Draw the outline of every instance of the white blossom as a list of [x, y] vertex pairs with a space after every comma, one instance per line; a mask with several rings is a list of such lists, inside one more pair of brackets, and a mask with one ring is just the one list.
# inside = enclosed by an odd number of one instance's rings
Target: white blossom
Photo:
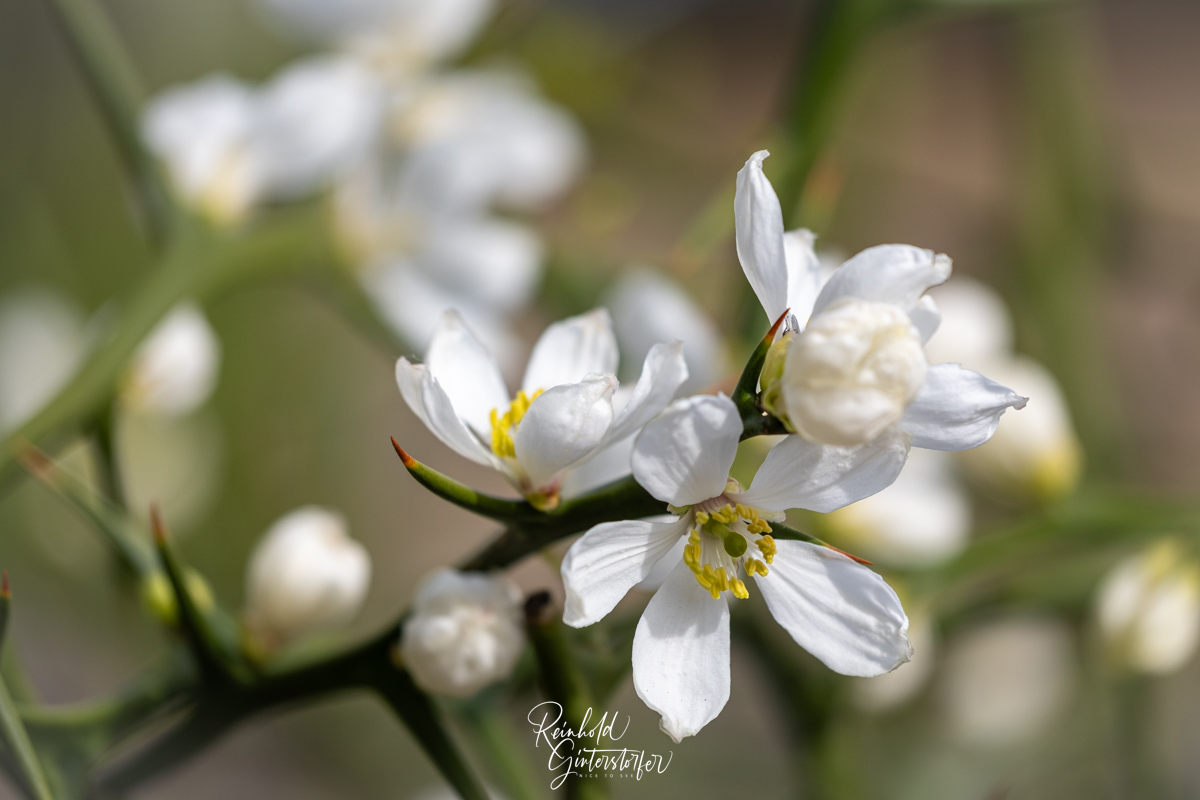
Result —
[[1154, 675], [1167, 674], [1180, 668], [1192, 657], [1200, 640], [1200, 564], [1189, 558], [1177, 540], [1166, 539], [1118, 564], [1105, 579], [1097, 595], [1096, 612], [1100, 629], [1118, 662], [1133, 670]]
[[253, 88], [227, 75], [215, 75], [164, 91], [150, 101], [143, 116], [142, 135], [150, 150], [163, 160], [178, 196], [214, 221], [227, 224], [239, 221], [256, 205], [267, 200], [290, 200], [320, 189], [358, 165], [377, 135], [383, 99], [375, 79], [351, 59], [324, 56], [295, 62], [262, 88]]
[[592, 624], [609, 613], [628, 590], [647, 578], [664, 555], [686, 539], [681, 558], [652, 598], [639, 623], [633, 643], [633, 678], [638, 696], [662, 716], [661, 728], [676, 741], [695, 734], [718, 714], [729, 697], [729, 611], [726, 596], [749, 597], [741, 574], [753, 576], [772, 614], [799, 644], [839, 673], [864, 676], [885, 673], [907, 660], [912, 652], [906, 635], [908, 621], [897, 597], [881, 577], [835, 550], [799, 541], [775, 541], [771, 527], [789, 507], [827, 512], [874, 493], [894, 480], [907, 454], [906, 434], [896, 431], [854, 448], [819, 447], [798, 436], [788, 436], [771, 450], [750, 488], [743, 492], [729, 474], [743, 426], [735, 404], [725, 396], [700, 396], [677, 401], [646, 426], [635, 442], [631, 468], [638, 482], [677, 515], [671, 522], [625, 521], [597, 524], [571, 547], [561, 567], [567, 598], [563, 621], [577, 628]]
[[851, 700], [861, 709], [875, 713], [886, 713], [904, 706], [916, 697], [925, 687], [933, 676], [937, 662], [937, 639], [929, 613], [915, 612], [910, 614], [911, 623], [908, 632], [914, 651], [911, 659], [890, 672], [869, 678], [854, 678], [851, 687]]
[[635, 434], [669, 402], [687, 375], [680, 342], [659, 345], [651, 350], [626, 405], [618, 412], [614, 409], [618, 352], [608, 312], [599, 310], [550, 325], [536, 344], [515, 397], [507, 389], [496, 361], [456, 312], [446, 312], [422, 365], [401, 357], [396, 368], [397, 383], [408, 406], [442, 442], [466, 458], [500, 471], [528, 501], [545, 511], [556, 507], [561, 498], [564, 481], [571, 470]]
[[30, 288], [15, 292], [0, 299], [0, 432], [16, 428], [39, 410], [71, 376], [85, 351], [87, 340], [83, 316], [66, 299], [46, 289]]
[[954, 364], [928, 364], [921, 346], [937, 328], [939, 315], [926, 290], [947, 280], [952, 266], [948, 257], [907, 245], [883, 245], [867, 249], [838, 267], [822, 287], [820, 262], [812, 248], [813, 234], [803, 230], [785, 233], [778, 199], [761, 169], [766, 150], [754, 154], [739, 173], [735, 201], [737, 251], [744, 270], [769, 319], [776, 321], [788, 308], [796, 321], [777, 343], [762, 377], [765, 405], [796, 432], [816, 443], [845, 446], [866, 442], [886, 431], [901, 430], [911, 433], [913, 446], [939, 450], [965, 450], [989, 440], [1006, 408], [1023, 408], [1026, 399], [992, 380]]
[[404, 664], [418, 686], [428, 692], [453, 697], [466, 697], [510, 675], [526, 644], [520, 609], [521, 595], [516, 586], [502, 574], [462, 573], [443, 568], [429, 577], [418, 588], [411, 614], [402, 625], [400, 651]]
[[371, 569], [369, 555], [361, 544], [350, 538], [344, 518], [338, 513], [315, 506], [307, 506], [292, 511], [275, 522], [255, 547], [246, 574], [244, 622], [253, 645], [269, 652], [300, 636], [324, 629], [336, 628], [347, 623], [358, 613], [367, 592]]
[[121, 389], [121, 400], [130, 409], [170, 416], [182, 416], [195, 410], [205, 403], [215, 387], [221, 358], [220, 343], [202, 311], [194, 303], [186, 302], [176, 307], [164, 317], [138, 348], [126, 373]]

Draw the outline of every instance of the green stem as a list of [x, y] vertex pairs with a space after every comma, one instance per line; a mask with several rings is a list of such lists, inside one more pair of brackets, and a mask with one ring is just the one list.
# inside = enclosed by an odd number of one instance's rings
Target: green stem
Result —
[[134, 66], [111, 23], [96, 0], [50, 0], [51, 5], [110, 131], [119, 155], [128, 170], [146, 227], [153, 241], [160, 247], [167, 242], [177, 212], [155, 161], [142, 145], [139, 121], [144, 92]]
[[408, 455], [393, 437], [392, 444], [410, 475], [433, 494], [453, 504], [496, 521], [505, 522], [537, 518], [543, 514], [527, 502], [507, 500], [480, 493], [425, 465]]
[[[37, 800], [54, 800], [37, 753], [32, 744], [4, 680], [0, 677], [0, 732], [3, 736], [3, 740], [11, 752], [20, 775]], [[3, 644], [11, 609], [11, 596], [6, 572], [0, 584], [0, 648]]]
[[515, 740], [511, 727], [496, 709], [468, 707], [463, 712], [488, 765], [501, 782], [507, 794], [516, 800], [544, 800], [544, 793], [529, 768], [527, 756], [514, 746]]

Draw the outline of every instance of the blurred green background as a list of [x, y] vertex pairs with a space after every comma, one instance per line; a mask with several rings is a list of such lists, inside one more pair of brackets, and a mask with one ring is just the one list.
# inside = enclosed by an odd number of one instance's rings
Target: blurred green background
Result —
[[[809, 201], [822, 246], [848, 254], [879, 242], [908, 242], [952, 255], [957, 273], [982, 277], [1003, 293], [1017, 316], [1019, 349], [1050, 365], [1064, 384], [1088, 457], [1090, 486], [1120, 484], [1191, 499], [1200, 474], [1200, 52], [1200, 5], [1183, 0], [958, 4], [886, 27], [858, 52]], [[469, 59], [518, 58], [536, 74], [546, 95], [576, 113], [590, 135], [591, 168], [569, 196], [540, 221], [553, 250], [541, 304], [522, 324], [530, 342], [545, 323], [586, 307], [629, 264], [654, 264], [674, 275], [732, 338], [745, 330], [742, 278], [730, 241], [698, 256], [679, 243], [710, 204], [730, 198], [734, 175], [750, 152], [783, 139], [780, 123], [813, 7], [791, 2], [520, 2], [506, 5]], [[392, 621], [422, 574], [470, 553], [491, 534], [490, 524], [429, 497], [403, 473], [387, 439], [394, 435], [422, 460], [484, 490], [504, 491], [497, 477], [448, 453], [403, 406], [392, 379], [393, 355], [361, 335], [319, 293], [301, 283], [263, 282], [239, 288], [206, 308], [224, 349], [219, 388], [204, 412], [201, 439], [173, 444], [220, 465], [210, 498], [182, 529], [180, 547], [230, 609], [240, 605], [244, 559], [269, 522], [296, 506], [313, 502], [342, 510], [373, 556], [374, 574], [368, 604], [348, 635], [365, 635]], [[132, 222], [114, 150], [44, 2], [8, 0], [0, 6], [0, 295], [31, 286], [52, 287], [90, 315], [143, 281], [152, 261]], [[1080, 607], [1073, 611], [1070, 699], [1044, 731], [1017, 745], [986, 749], [956, 740], [932, 690], [899, 712], [839, 718], [833, 740], [848, 794], [887, 799], [1125, 797], [1113, 754], [1112, 721], [1122, 701], [1142, 707], [1138, 744], [1149, 752], [1161, 797], [1200, 796], [1200, 664], [1116, 696], [1105, 680]], [[99, 695], [150, 664], [163, 638], [122, 582], [114, 560], [91, 531], [42, 487], [27, 480], [0, 498], [0, 558], [20, 599], [12, 633], [41, 696], [56, 703]], [[351, 695], [254, 720], [182, 768], [138, 792], [138, 797], [407, 797], [438, 783], [437, 775], [399, 724], [370, 698]], [[614, 797], [791, 796], [794, 762], [779, 695], [771, 691], [757, 662], [735, 646], [731, 702], [702, 735], [672, 747], [627, 683], [610, 707], [632, 715], [634, 743], [675, 754], [667, 775], [613, 782]], [[297, 56], [242, 0], [117, 0], [106, 4], [152, 91], [220, 69], [255, 81]], [[535, 558], [515, 572], [524, 589], [561, 588], [553, 569]], [[521, 696], [512, 703], [512, 734], [529, 745]], [[1011, 512], [994, 508], [981, 515], [985, 526]]]

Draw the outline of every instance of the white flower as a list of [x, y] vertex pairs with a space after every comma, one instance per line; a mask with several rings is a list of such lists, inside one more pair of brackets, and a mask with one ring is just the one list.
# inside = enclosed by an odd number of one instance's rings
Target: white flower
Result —
[[362, 159], [376, 135], [382, 108], [379, 87], [368, 73], [347, 58], [320, 57], [297, 62], [260, 90], [219, 74], [167, 90], [151, 100], [144, 114], [141, 131], [149, 149], [164, 161], [178, 195], [217, 223], [235, 223], [257, 204], [267, 200], [290, 200], [316, 190], [348, 171]]
[[696, 733], [720, 712], [729, 696], [729, 610], [725, 593], [744, 599], [749, 592], [740, 574], [752, 575], [774, 617], [800, 645], [839, 673], [863, 676], [885, 673], [909, 658], [908, 621], [898, 599], [882, 578], [837, 551], [799, 541], [775, 541], [769, 521], [780, 521], [786, 508], [803, 508], [827, 513], [887, 486], [902, 468], [907, 450], [907, 435], [896, 430], [855, 448], [819, 447], [798, 436], [788, 436], [773, 448], [747, 492], [728, 477], [743, 427], [736, 406], [726, 397], [699, 396], [677, 401], [646, 426], [635, 442], [632, 465], [637, 482], [679, 516], [672, 522], [624, 521], [596, 525], [572, 546], [561, 566], [567, 597], [563, 621], [575, 627], [590, 625], [607, 615], [628, 590], [648, 577], [656, 563], [686, 536], [683, 556], [649, 603], [639, 623], [633, 643], [633, 678], [638, 696], [662, 716], [661, 728], [677, 741]]
[[673, 338], [681, 339], [689, 376], [680, 391], [684, 393], [699, 391], [728, 374], [729, 366], [719, 330], [713, 322], [676, 283], [661, 275], [644, 268], [639, 268], [624, 274], [610, 291], [605, 304], [611, 311], [621, 351], [634, 360], [639, 362], [656, 343]]
[[854, 678], [851, 687], [851, 698], [858, 707], [869, 712], [884, 713], [900, 708], [916, 697], [926, 685], [933, 675], [937, 662], [936, 637], [929, 614], [917, 612], [910, 615], [911, 623], [908, 632], [914, 651], [912, 658], [889, 673], [868, 678]]
[[13, 293], [0, 300], [0, 432], [15, 428], [38, 411], [71, 376], [85, 351], [86, 339], [82, 315], [64, 298], [47, 290], [30, 288]]
[[402, 625], [400, 650], [403, 662], [418, 686], [428, 692], [455, 697], [468, 697], [490, 684], [509, 677], [524, 648], [525, 639], [520, 610], [521, 595], [516, 586], [502, 574], [462, 573], [443, 568], [427, 578], [417, 591], [411, 615]]
[[381, 68], [405, 71], [454, 55], [462, 49], [474, 38], [494, 9], [495, 0], [337, 0], [260, 0], [260, 6], [287, 29], [306, 41], [338, 45], [358, 52], [376, 62]]
[[952, 361], [985, 371], [990, 375], [1036, 399], [1019, 414], [1006, 416], [989, 442], [958, 457], [975, 482], [998, 494], [1019, 499], [1050, 500], [1068, 493], [1079, 482], [1084, 456], [1072, 425], [1070, 412], [1058, 382], [1048, 370], [1030, 358], [1013, 353], [1013, 323], [1001, 297], [992, 289], [977, 281], [961, 278], [932, 290], [943, 323], [925, 346], [931, 360]]
[[868, 441], [886, 431], [902, 430], [912, 434], [914, 446], [940, 450], [961, 450], [980, 446], [995, 431], [1000, 415], [1009, 407], [1021, 408], [1027, 400], [992, 380], [954, 364], [928, 364], [921, 346], [938, 327], [938, 312], [924, 291], [950, 277], [950, 259], [906, 244], [871, 247], [847, 261], [821, 287], [821, 268], [807, 231], [784, 232], [779, 201], [761, 169], [766, 150], [754, 154], [739, 173], [735, 201], [737, 251], [744, 270], [768, 317], [774, 322], [788, 308], [797, 321], [778, 343], [762, 377], [765, 404], [795, 431], [814, 442], [845, 447]]
[[1043, 731], [1065, 704], [1074, 685], [1074, 659], [1070, 631], [1063, 623], [1035, 618], [1018, 618], [984, 624], [962, 634], [950, 643], [937, 686], [943, 711], [954, 734], [970, 744], [995, 747], [1013, 744]]
[[1167, 539], [1118, 564], [1105, 579], [1098, 592], [1096, 608], [1100, 629], [1118, 661], [1133, 670], [1154, 675], [1163, 675], [1179, 669], [1192, 657], [1200, 640], [1200, 565], [1189, 559], [1178, 541]]
[[181, 416], [194, 411], [206, 402], [214, 389], [221, 358], [220, 343], [202, 311], [193, 303], [183, 303], [175, 308], [160, 322], [139, 347], [126, 374], [121, 393], [122, 400], [129, 408], [170, 416]]
[[416, 365], [401, 357], [395, 371], [401, 393], [410, 408], [443, 443], [470, 460], [498, 469], [534, 506], [548, 511], [560, 501], [563, 482], [570, 470], [634, 434], [666, 405], [687, 375], [680, 342], [658, 345], [649, 353], [629, 401], [618, 414], [613, 408], [618, 352], [608, 312], [599, 310], [550, 325], [535, 346], [515, 399], [507, 390], [496, 362], [456, 312], [447, 312], [430, 346], [425, 363]]
[[878, 493], [828, 515], [823, 522], [840, 536], [834, 542], [873, 561], [897, 567], [925, 566], [935, 564], [957, 555], [966, 546], [972, 523], [969, 499], [954, 472], [949, 454], [928, 450], [912, 450], [905, 469], [892, 485]]
[[276, 521], [257, 545], [251, 557], [246, 577], [246, 599], [244, 621], [252, 642], [268, 652], [302, 635], [344, 625], [356, 615], [366, 595], [371, 572], [369, 555], [363, 546], [349, 537], [344, 518], [335, 512], [314, 506], [306, 506], [293, 511]]

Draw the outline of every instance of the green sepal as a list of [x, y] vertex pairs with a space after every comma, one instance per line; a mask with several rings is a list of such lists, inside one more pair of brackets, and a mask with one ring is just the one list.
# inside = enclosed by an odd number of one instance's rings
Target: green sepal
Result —
[[478, 492], [433, 469], [411, 457], [393, 438], [392, 444], [410, 475], [429, 491], [453, 504], [488, 518], [501, 522], [510, 522], [538, 517], [544, 513], [525, 501], [507, 500]]

